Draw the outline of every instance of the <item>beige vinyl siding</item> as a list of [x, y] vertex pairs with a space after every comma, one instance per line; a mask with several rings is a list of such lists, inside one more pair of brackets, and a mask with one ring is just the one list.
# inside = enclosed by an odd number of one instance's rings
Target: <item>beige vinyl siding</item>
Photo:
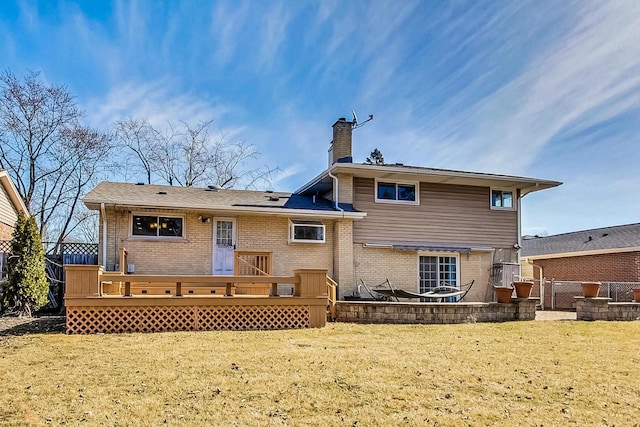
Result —
[[17, 220], [17, 214], [14, 208], [10, 198], [3, 186], [0, 183], [0, 222], [13, 227]]
[[368, 213], [366, 218], [354, 222], [354, 243], [396, 243], [400, 242], [413, 243], [473, 245], [497, 247], [510, 247], [517, 242], [517, 212], [513, 210], [491, 210], [490, 205], [490, 189], [486, 187], [478, 187], [440, 184], [420, 183], [420, 205], [416, 206], [387, 203], [375, 203], [374, 179], [354, 178], [354, 207], [358, 210]]

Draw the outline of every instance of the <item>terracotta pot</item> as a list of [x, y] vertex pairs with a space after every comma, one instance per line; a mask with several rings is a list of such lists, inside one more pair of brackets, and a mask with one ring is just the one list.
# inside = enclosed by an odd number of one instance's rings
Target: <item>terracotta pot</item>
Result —
[[583, 282], [581, 283], [583, 295], [586, 298], [591, 298], [598, 297], [601, 284], [602, 283], [596, 282]]
[[531, 295], [532, 288], [533, 286], [533, 282], [521, 281], [517, 281], [519, 282], [513, 282], [516, 292], [516, 297], [519, 298], [529, 298]]
[[495, 287], [496, 299], [498, 303], [510, 303], [513, 290], [513, 288], [507, 287]]
[[634, 302], [640, 303], [640, 288], [634, 288], [633, 290], [633, 294]]

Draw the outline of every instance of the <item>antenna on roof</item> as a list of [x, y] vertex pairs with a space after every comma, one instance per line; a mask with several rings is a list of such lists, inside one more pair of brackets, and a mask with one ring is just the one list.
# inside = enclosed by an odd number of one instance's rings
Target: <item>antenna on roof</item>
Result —
[[355, 110], [352, 109], [353, 120], [352, 125], [352, 129], [356, 129], [362, 126], [373, 119], [374, 116], [371, 113], [368, 118], [368, 119], [364, 121], [361, 123], [358, 122], [357, 114], [356, 114]]

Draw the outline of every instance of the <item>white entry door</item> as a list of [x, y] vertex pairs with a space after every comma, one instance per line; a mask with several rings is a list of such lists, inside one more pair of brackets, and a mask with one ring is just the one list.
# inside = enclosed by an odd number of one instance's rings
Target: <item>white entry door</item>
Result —
[[234, 218], [214, 218], [213, 255], [213, 275], [234, 275], [234, 252], [236, 245], [236, 223]]

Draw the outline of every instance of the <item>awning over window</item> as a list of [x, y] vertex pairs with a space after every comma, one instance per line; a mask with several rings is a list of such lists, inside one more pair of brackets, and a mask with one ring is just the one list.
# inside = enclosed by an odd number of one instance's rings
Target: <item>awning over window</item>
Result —
[[416, 251], [435, 252], [439, 252], [470, 253], [472, 249], [471, 247], [442, 246], [426, 245], [404, 244], [392, 244], [393, 249], [401, 251]]

